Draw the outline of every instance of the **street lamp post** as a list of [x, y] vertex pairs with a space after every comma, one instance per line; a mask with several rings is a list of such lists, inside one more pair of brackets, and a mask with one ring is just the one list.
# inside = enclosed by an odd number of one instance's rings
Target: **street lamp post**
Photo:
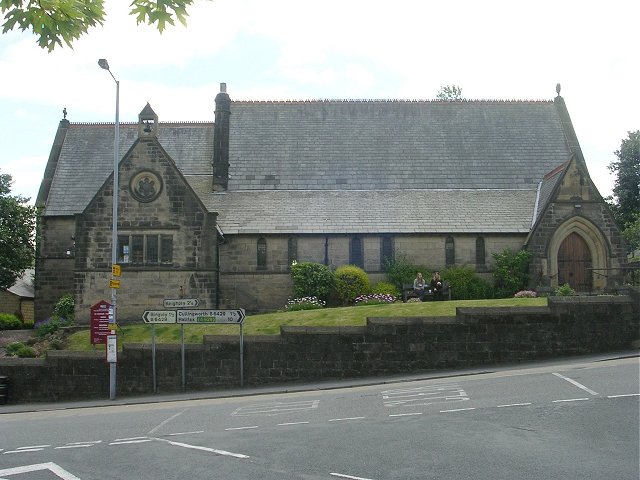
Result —
[[[118, 259], [117, 254], [117, 243], [118, 233], [117, 229], [118, 209], [118, 197], [119, 175], [118, 169], [119, 141], [119, 82], [110, 70], [109, 65], [106, 59], [101, 59], [97, 62], [101, 68], [107, 70], [115, 82], [116, 86], [115, 130], [113, 165], [113, 195], [112, 218], [112, 275], [116, 267]], [[116, 361], [109, 361], [110, 375], [110, 400], [115, 399], [116, 393]], [[111, 289], [111, 305], [113, 316], [109, 323], [116, 324], [117, 301], [117, 288], [114, 288], [115, 283], [112, 279], [110, 283]]]

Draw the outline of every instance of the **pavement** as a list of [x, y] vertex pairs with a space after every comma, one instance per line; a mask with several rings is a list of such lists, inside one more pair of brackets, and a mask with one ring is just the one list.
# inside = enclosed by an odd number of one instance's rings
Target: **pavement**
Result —
[[640, 349], [631, 349], [622, 351], [597, 354], [569, 356], [520, 363], [488, 365], [476, 368], [443, 370], [384, 376], [329, 380], [300, 383], [287, 383], [264, 386], [239, 387], [232, 389], [224, 389], [161, 394], [152, 394], [141, 396], [129, 396], [117, 397], [112, 400], [108, 398], [108, 391], [105, 398], [84, 400], [40, 403], [0, 404], [0, 417], [4, 414], [117, 406], [167, 402], [174, 402], [205, 399], [227, 398], [334, 389], [378, 385], [483, 374], [544, 366], [599, 362], [624, 358], [638, 358], [640, 368]]

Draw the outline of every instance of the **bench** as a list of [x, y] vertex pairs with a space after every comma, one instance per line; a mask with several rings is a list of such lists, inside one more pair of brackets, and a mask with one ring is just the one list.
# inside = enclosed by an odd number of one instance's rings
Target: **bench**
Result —
[[[414, 291], [413, 287], [413, 283], [403, 283], [402, 294], [403, 302], [407, 302], [408, 299], [413, 298], [418, 298]], [[442, 298], [445, 299], [451, 300], [451, 292], [452, 288], [447, 281], [443, 281]], [[428, 286], [425, 290], [424, 301], [434, 300], [434, 295], [432, 290]]]

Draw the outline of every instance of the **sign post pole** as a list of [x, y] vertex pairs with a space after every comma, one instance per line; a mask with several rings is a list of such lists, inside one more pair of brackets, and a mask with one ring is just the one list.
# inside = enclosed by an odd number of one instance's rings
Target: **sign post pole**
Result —
[[240, 327], [240, 386], [243, 387], [244, 382], [244, 378], [243, 357], [243, 325], [241, 322]]
[[186, 388], [186, 384], [185, 361], [185, 355], [184, 332], [184, 324], [181, 324], [181, 361], [182, 387], [182, 391], [184, 392]]
[[156, 343], [155, 326], [155, 322], [152, 326], [152, 368], [153, 386], [153, 390], [154, 394], [157, 393], [157, 388], [156, 365]]

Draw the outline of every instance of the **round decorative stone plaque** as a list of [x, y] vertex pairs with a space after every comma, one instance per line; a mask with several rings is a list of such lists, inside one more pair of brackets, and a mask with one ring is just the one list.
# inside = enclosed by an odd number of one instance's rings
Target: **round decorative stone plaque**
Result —
[[151, 202], [157, 198], [161, 192], [162, 188], [162, 180], [158, 175], [150, 171], [141, 171], [132, 177], [130, 184], [130, 190], [133, 197], [140, 202], [147, 203]]

